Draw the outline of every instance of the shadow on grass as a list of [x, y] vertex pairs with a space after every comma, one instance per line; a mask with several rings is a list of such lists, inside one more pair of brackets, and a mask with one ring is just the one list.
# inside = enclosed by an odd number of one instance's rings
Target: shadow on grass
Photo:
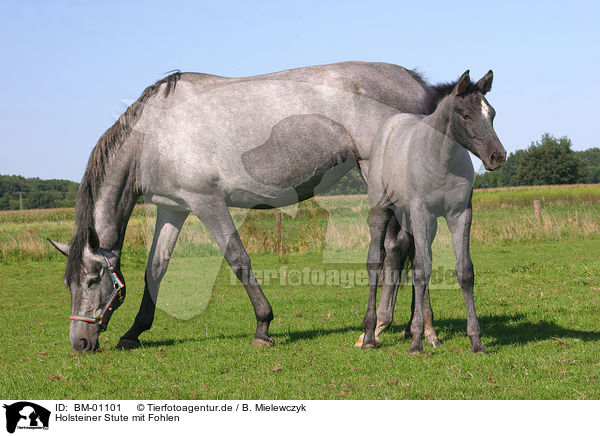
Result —
[[[491, 346], [497, 346], [515, 344], [521, 344], [559, 338], [579, 339], [583, 341], [600, 341], [600, 331], [589, 331], [566, 328], [552, 321], [543, 321], [537, 322], [525, 321], [525, 314], [518, 313], [513, 315], [479, 316], [479, 320], [483, 338]], [[288, 332], [286, 340], [281, 343], [291, 343], [302, 340], [311, 339], [334, 334], [354, 332], [358, 335], [362, 332], [362, 328], [360, 325], [330, 329], [319, 329]], [[435, 328], [442, 341], [451, 339], [456, 336], [466, 336], [466, 318], [441, 318], [434, 321]], [[399, 337], [402, 341], [405, 325], [397, 324], [392, 326], [387, 333]], [[383, 341], [391, 345], [395, 342]]]
[[[600, 331], [589, 331], [566, 328], [552, 321], [544, 321], [534, 322], [525, 320], [526, 316], [520, 312], [515, 314], [506, 315], [482, 316], [478, 317], [484, 341], [491, 346], [497, 346], [515, 344], [521, 344], [559, 338], [579, 339], [583, 341], [600, 341]], [[442, 341], [451, 339], [455, 336], [466, 336], [466, 318], [442, 318], [434, 320], [434, 326], [438, 335]], [[394, 334], [402, 334], [404, 330], [404, 325], [394, 325], [389, 331]]]
[[[479, 320], [482, 332], [482, 337], [487, 346], [498, 346], [516, 344], [522, 345], [527, 343], [547, 340], [568, 338], [586, 341], [600, 341], [600, 331], [589, 331], [572, 329], [561, 326], [552, 321], [543, 321], [537, 322], [525, 321], [525, 315], [520, 313], [510, 315], [480, 316]], [[362, 331], [361, 325], [354, 325], [343, 327], [324, 329], [314, 329], [290, 331], [273, 335], [277, 344], [290, 344], [300, 341], [315, 339], [337, 334], [354, 333], [357, 337]], [[252, 338], [252, 333], [245, 334], [219, 334], [208, 336], [173, 339], [142, 341], [141, 348], [153, 348], [166, 347], [187, 343], [199, 343], [209, 341], [240, 339], [248, 338], [249, 344]], [[456, 336], [466, 336], [466, 318], [441, 318], [434, 321], [434, 325], [441, 340], [449, 340]], [[404, 325], [395, 324], [385, 333], [403, 338]], [[398, 341], [385, 341], [386, 344], [392, 345]]]

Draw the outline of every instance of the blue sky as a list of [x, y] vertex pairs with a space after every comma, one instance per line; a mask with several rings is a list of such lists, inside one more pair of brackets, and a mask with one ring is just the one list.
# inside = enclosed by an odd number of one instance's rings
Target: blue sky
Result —
[[494, 86], [487, 98], [497, 111], [496, 132], [509, 152], [526, 147], [546, 132], [571, 138], [577, 150], [600, 146], [598, 117], [600, 56], [600, 7], [598, 2], [505, 2], [389, 1], [210, 2], [166, 1], [154, 2], [19, 1], [3, 0], [0, 6], [0, 173], [80, 181], [90, 152], [99, 137], [125, 109], [124, 101], [136, 99], [143, 89], [172, 69], [210, 73], [227, 76], [246, 76], [303, 66], [350, 60], [381, 61], [419, 69], [431, 83], [454, 80], [467, 68], [476, 81], [489, 69], [494, 69]]

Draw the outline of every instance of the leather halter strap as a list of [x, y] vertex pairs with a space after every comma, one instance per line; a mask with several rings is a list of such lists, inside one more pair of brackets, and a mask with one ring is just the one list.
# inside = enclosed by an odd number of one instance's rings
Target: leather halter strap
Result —
[[74, 315], [70, 315], [68, 319], [72, 320], [86, 322], [95, 324], [99, 326], [101, 331], [106, 330], [107, 325], [103, 323], [104, 318], [108, 312], [112, 312], [115, 308], [113, 306], [116, 300], [119, 306], [123, 302], [124, 298], [122, 291], [125, 286], [118, 276], [114, 268], [106, 255], [105, 251], [100, 248], [99, 251], [105, 261], [110, 276], [113, 283], [113, 291], [110, 296], [109, 300], [103, 308], [99, 316], [95, 317], [91, 317]]

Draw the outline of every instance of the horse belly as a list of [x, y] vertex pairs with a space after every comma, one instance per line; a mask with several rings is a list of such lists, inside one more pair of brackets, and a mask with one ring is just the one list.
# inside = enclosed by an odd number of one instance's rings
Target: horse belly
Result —
[[[239, 179], [240, 183], [230, 189], [229, 196], [232, 203], [239, 204], [260, 201], [289, 204], [309, 198], [325, 190], [342, 177], [350, 169], [356, 165], [353, 152], [355, 147], [353, 139], [345, 127], [325, 116], [316, 114], [292, 115], [280, 121], [272, 128], [270, 136], [265, 142], [242, 153], [241, 160], [244, 171]], [[251, 187], [255, 187], [254, 192], [248, 192]]]

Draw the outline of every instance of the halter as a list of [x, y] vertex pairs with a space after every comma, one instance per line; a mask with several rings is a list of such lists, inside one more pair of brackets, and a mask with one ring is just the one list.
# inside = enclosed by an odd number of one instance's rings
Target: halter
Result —
[[[114, 268], [110, 262], [103, 249], [99, 249], [100, 254], [103, 256], [114, 288], [109, 300], [103, 308], [99, 316], [95, 317], [90, 317], [73, 315], [69, 316], [69, 320], [81, 321], [91, 323], [98, 325], [101, 331], [105, 331], [108, 326], [102, 322], [108, 312], [111, 312], [124, 302], [125, 295], [120, 291], [125, 288], [125, 286], [116, 273]], [[117, 302], [116, 307], [112, 307], [115, 301]]]

